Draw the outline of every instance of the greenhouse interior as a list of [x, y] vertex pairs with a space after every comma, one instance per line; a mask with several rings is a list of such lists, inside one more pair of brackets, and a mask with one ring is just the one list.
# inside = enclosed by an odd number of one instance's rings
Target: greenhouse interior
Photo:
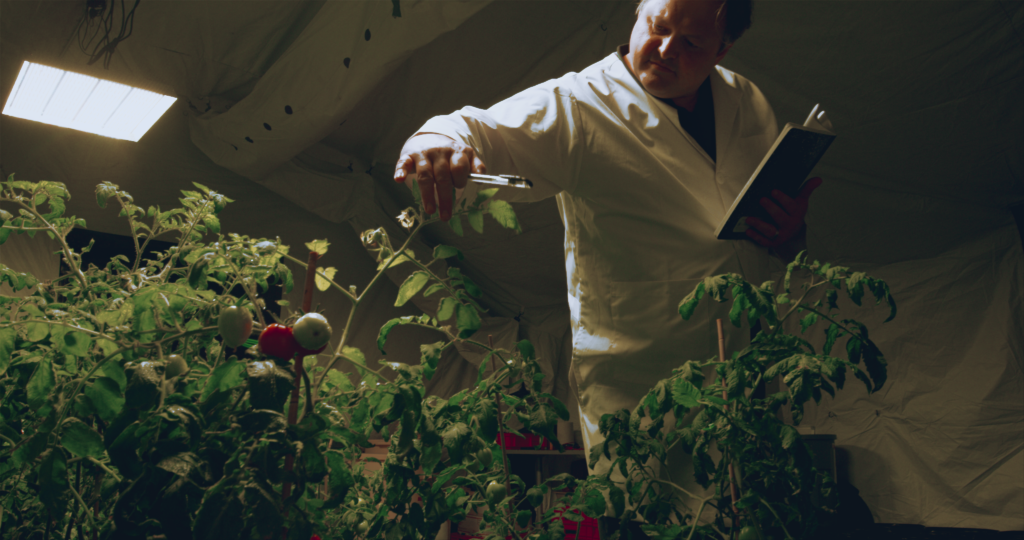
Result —
[[1024, 539], [1024, 2], [1009, 0], [243, 0], [4, 0], [0, 2], [0, 457], [0, 537], [13, 540], [374, 539], [483, 540]]

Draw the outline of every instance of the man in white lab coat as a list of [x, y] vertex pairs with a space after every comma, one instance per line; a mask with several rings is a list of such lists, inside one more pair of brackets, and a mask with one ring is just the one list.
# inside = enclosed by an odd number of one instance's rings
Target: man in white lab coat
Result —
[[[573, 338], [571, 377], [578, 393], [585, 442], [590, 447], [601, 440], [597, 427], [601, 416], [622, 408], [632, 409], [656, 382], [688, 359], [704, 360], [718, 353], [714, 319], [728, 313], [710, 306], [686, 323], [678, 316], [677, 304], [705, 276], [734, 271], [757, 283], [767, 279], [768, 248], [782, 248], [800, 239], [809, 195], [821, 180], [812, 179], [796, 199], [775, 195], [776, 201], [762, 201], [776, 222], [751, 221], [749, 235], [753, 241], [717, 241], [713, 232], [779, 132], [772, 109], [756, 86], [741, 76], [717, 65], [750, 23], [750, 0], [643, 0], [628, 45], [581, 71], [532, 87], [486, 110], [469, 107], [430, 120], [404, 145], [394, 178], [401, 183], [415, 175], [427, 212], [440, 211], [442, 219], [450, 218], [453, 189], [466, 187], [469, 172], [492, 172], [525, 176], [535, 184], [532, 190], [507, 189], [501, 196], [510, 200], [536, 200], [555, 195], [565, 228], [565, 255]], [[727, 351], [737, 350], [750, 340], [746, 329], [727, 334]], [[679, 458], [671, 475], [694, 487], [688, 461]]]

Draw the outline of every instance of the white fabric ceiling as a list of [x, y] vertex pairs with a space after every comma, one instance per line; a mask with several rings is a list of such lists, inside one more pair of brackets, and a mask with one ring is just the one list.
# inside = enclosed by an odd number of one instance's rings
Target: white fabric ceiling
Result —
[[[890, 281], [901, 312], [896, 320], [872, 332], [890, 361], [890, 383], [870, 397], [854, 387], [810, 410], [804, 423], [838, 436], [837, 444], [849, 454], [851, 479], [879, 522], [1024, 530], [1024, 256], [1011, 208], [1024, 202], [1024, 3], [1015, 1], [857, 2], [762, 1], [755, 4], [754, 25], [722, 63], [759, 84], [782, 122], [802, 120], [814, 103], [822, 103], [840, 135], [816, 172], [827, 181], [814, 196], [808, 220], [811, 257], [860, 268]], [[35, 61], [173, 95], [181, 98], [139, 143], [116, 141], [12, 118], [0, 117], [0, 165], [5, 176], [64, 181], [75, 197], [68, 211], [86, 219], [93, 230], [125, 233], [114, 211], [95, 208], [91, 190], [102, 179], [119, 183], [144, 204], [174, 205], [178, 191], [196, 180], [237, 200], [223, 216], [226, 229], [256, 236], [279, 237], [292, 246], [326, 236], [333, 244], [323, 264], [338, 266], [340, 283], [366, 284], [374, 266], [358, 243], [354, 231], [384, 225], [400, 236], [391, 218], [411, 199], [389, 179], [400, 146], [427, 118], [468, 105], [485, 107], [530, 85], [587, 66], [626, 42], [634, 19], [632, 1], [401, 1], [401, 18], [392, 17], [392, 1], [140, 2], [132, 36], [118, 46], [108, 71], [88, 60], [71, 37], [85, 10], [85, 2], [7, 0], [0, 4], [0, 85], [7, 96], [23, 60]], [[427, 232], [418, 251], [440, 242], [458, 245], [467, 256], [462, 268], [485, 288], [492, 316], [484, 329], [504, 345], [529, 336], [547, 362], [555, 393], [571, 401], [566, 375], [569, 342], [561, 226], [552, 200], [517, 208], [525, 231], [517, 236], [490, 224], [488, 234], [457, 237], [444, 226]], [[387, 318], [435, 308], [421, 297], [402, 309], [391, 307], [395, 287], [390, 282], [354, 327], [357, 345], [374, 358], [376, 330]], [[463, 350], [448, 357], [433, 389], [444, 394], [474, 378], [479, 355]], [[396, 329], [388, 357], [408, 360], [434, 335]], [[319, 297], [329, 316], [341, 325], [348, 307], [327, 293]], [[5, 249], [4, 264], [17, 263]]]

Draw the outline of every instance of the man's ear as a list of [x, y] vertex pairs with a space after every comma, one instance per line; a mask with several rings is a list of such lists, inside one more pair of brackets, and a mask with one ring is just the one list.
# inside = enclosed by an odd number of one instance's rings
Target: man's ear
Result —
[[722, 61], [726, 55], [733, 45], [732, 43], [726, 44], [724, 41], [716, 58], [716, 65]]

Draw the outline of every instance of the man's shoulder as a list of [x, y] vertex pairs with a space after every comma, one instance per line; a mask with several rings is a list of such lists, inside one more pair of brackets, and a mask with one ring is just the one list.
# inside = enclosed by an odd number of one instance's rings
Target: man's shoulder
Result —
[[725, 85], [740, 92], [745, 95], [752, 96], [761, 96], [763, 95], [757, 85], [742, 75], [718, 64], [715, 69], [721, 77]]
[[586, 84], [584, 81], [596, 79], [604, 79], [617, 76], [617, 69], [621, 63], [615, 52], [589, 65], [578, 71], [569, 72], [561, 76], [550, 80], [542, 84], [566, 88], [576, 86], [582, 84]]

